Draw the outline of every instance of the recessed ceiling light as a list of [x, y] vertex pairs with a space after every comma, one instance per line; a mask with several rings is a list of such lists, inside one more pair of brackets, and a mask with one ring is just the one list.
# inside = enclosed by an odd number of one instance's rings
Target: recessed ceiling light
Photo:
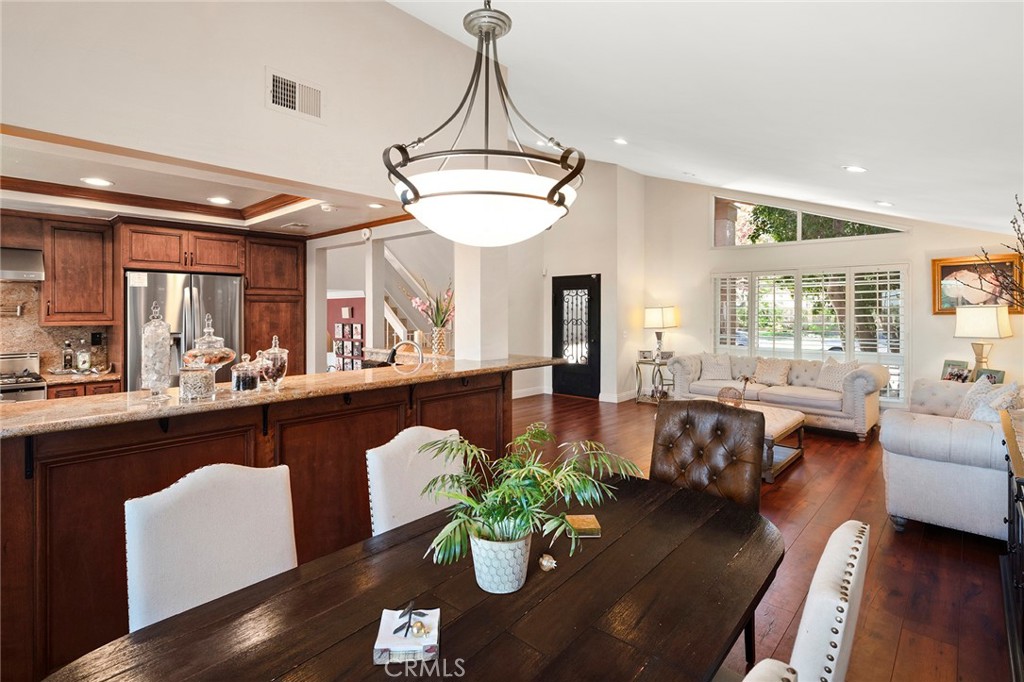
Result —
[[850, 165], [845, 165], [841, 167], [848, 172], [853, 173], [863, 173], [867, 172], [867, 169], [863, 167]]
[[894, 205], [893, 203], [886, 201], [875, 201], [875, 204], [881, 207], [893, 207]]
[[384, 208], [384, 205], [379, 203], [369, 203], [367, 206], [372, 209], [380, 209]]
[[109, 187], [114, 185], [115, 183], [106, 179], [97, 177], [84, 177], [79, 179], [84, 183], [92, 186], [101, 187]]
[[629, 143], [628, 142], [625, 138], [619, 137], [613, 139], [613, 142], [620, 145], [626, 145]]
[[224, 197], [216, 196], [207, 198], [208, 202], [218, 205], [227, 205], [233, 202], [229, 199]]

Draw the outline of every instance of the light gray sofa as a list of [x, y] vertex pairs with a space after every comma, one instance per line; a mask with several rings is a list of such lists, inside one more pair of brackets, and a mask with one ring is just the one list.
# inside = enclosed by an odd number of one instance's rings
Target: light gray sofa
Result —
[[952, 417], [972, 384], [948, 381], [920, 379], [912, 387], [909, 410], [886, 410], [882, 417], [880, 439], [883, 449], [883, 469], [886, 482], [886, 507], [897, 530], [902, 530], [907, 518], [1004, 540], [1008, 531], [1003, 519], [1007, 515], [1008, 478], [1001, 424]]
[[[823, 362], [814, 360], [791, 360], [787, 386], [769, 386], [752, 382], [747, 384], [744, 401], [797, 410], [804, 413], [807, 426], [855, 433], [862, 442], [868, 432], [879, 423], [879, 392], [890, 380], [889, 370], [884, 365], [864, 363], [844, 378], [841, 392], [818, 388], [816, 384]], [[758, 357], [731, 356], [732, 381], [701, 379], [701, 354], [672, 357], [667, 364], [674, 380], [672, 398], [684, 399], [702, 396], [715, 397], [722, 388], [729, 386], [742, 390], [740, 376], [754, 376]]]

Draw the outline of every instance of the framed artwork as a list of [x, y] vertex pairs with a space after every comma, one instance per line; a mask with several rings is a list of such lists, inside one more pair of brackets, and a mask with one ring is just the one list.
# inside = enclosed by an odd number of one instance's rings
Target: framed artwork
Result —
[[362, 331], [363, 325], [360, 323], [353, 323], [352, 328], [352, 335], [351, 333], [353, 339], [362, 339]]
[[354, 341], [352, 345], [352, 356], [362, 357], [362, 343], [359, 341]]
[[339, 356], [344, 354], [343, 349], [343, 342], [339, 340], [335, 340], [333, 344], [333, 348], [335, 355]]
[[354, 311], [353, 307], [349, 306], [343, 306], [341, 309], [341, 317], [346, 319], [353, 317]]
[[335, 323], [334, 328], [334, 338], [340, 338], [344, 336], [343, 324], [339, 323]]
[[342, 367], [344, 371], [349, 371], [353, 369], [352, 360], [351, 358], [344, 358]]
[[[975, 256], [958, 258], [932, 259], [933, 299], [933, 314], [955, 314], [956, 306], [1006, 303], [1002, 296], [1003, 288], [1000, 284], [1016, 280], [1024, 283], [1024, 265], [1020, 256], [1012, 254], [990, 255], [989, 261]], [[1022, 308], [1010, 306], [1009, 313], [1022, 314]]]
[[352, 333], [353, 325], [350, 323], [343, 324], [343, 335], [342, 333], [343, 338], [352, 338]]
[[940, 378], [943, 380], [949, 380], [953, 381], [966, 382], [969, 376], [968, 365], [968, 361], [954, 360], [945, 360]]
[[362, 360], [360, 359], [352, 359], [352, 369], [355, 370], [360, 370], [363, 368], [362, 365]]
[[1005, 376], [1005, 371], [986, 368], [977, 370], [975, 381], [979, 381], [986, 378], [990, 383], [997, 384], [1002, 384]]

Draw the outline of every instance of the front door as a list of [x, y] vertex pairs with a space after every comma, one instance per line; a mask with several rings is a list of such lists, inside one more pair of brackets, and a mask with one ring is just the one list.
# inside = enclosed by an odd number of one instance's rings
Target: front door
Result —
[[597, 399], [600, 391], [600, 274], [552, 277], [552, 357], [567, 359], [567, 364], [553, 366], [553, 392]]

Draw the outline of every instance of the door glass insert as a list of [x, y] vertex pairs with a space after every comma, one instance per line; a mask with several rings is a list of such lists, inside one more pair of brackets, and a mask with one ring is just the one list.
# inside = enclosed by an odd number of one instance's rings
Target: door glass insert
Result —
[[563, 332], [562, 336], [563, 342], [562, 355], [569, 364], [588, 365], [589, 347], [588, 341], [589, 335], [589, 322], [588, 318], [589, 294], [588, 289], [566, 289], [563, 294], [563, 302], [562, 316]]

